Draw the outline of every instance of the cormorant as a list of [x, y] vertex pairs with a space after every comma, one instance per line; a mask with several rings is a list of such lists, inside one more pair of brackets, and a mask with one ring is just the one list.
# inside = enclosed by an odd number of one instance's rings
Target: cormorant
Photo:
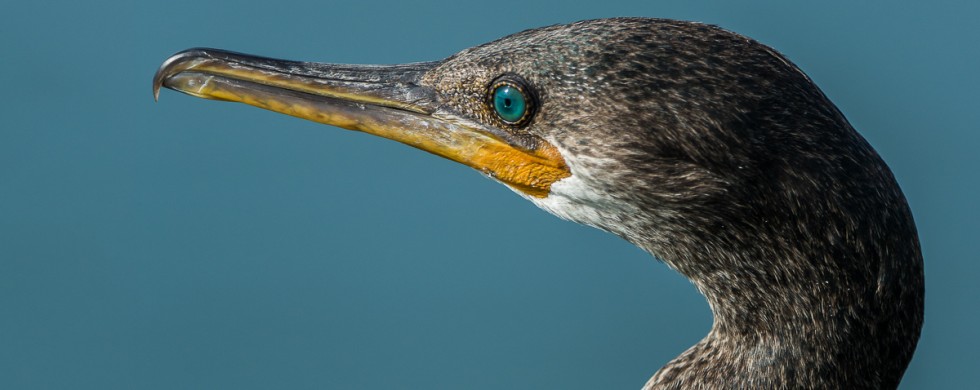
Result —
[[715, 320], [708, 336], [657, 371], [644, 388], [805, 388], [872, 389], [897, 387], [916, 347], [923, 319], [924, 286], [921, 254], [912, 215], [890, 169], [811, 80], [780, 53], [751, 39], [710, 25], [661, 19], [621, 18], [584, 21], [529, 30], [462, 51], [442, 61], [384, 66], [339, 65], [278, 60], [212, 49], [193, 49], [177, 53], [163, 63], [152, 81], [155, 98], [161, 86], [204, 98], [241, 102], [294, 116], [392, 139], [473, 167], [559, 217], [611, 232], [642, 248], [691, 280], [709, 302]]

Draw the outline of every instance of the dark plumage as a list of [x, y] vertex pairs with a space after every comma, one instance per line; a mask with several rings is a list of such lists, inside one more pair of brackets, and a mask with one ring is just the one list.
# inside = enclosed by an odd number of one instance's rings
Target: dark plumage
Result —
[[[715, 316], [714, 327], [703, 340], [656, 372], [646, 388], [896, 388], [913, 353], [922, 323], [924, 293], [921, 255], [911, 212], [888, 167], [806, 75], [777, 52], [753, 40], [710, 25], [658, 19], [624, 18], [587, 21], [526, 31], [462, 52], [440, 62], [413, 65], [411, 75], [370, 81], [412, 90], [396, 102], [371, 103], [377, 113], [462, 126], [504, 141], [514, 149], [534, 153], [552, 147], [561, 155], [553, 166], [561, 172], [547, 180], [513, 179], [496, 165], [481, 165], [435, 148], [379, 133], [484, 170], [548, 211], [565, 218], [612, 232], [643, 248], [689, 278], [706, 297]], [[227, 62], [264, 71], [305, 68], [305, 76], [323, 84], [349, 84], [364, 77], [350, 70], [300, 63], [263, 67], [259, 61], [216, 50], [179, 53], [160, 69], [154, 83], [205, 97], [229, 96], [191, 88], [196, 84], [179, 77], [212, 77], [209, 82], [262, 90], [225, 74], [182, 65], [203, 59]], [[487, 103], [487, 86], [502, 75], [515, 75], [528, 82], [529, 96], [539, 105], [528, 123], [517, 126], [502, 122]], [[290, 87], [289, 98], [318, 102], [325, 113], [340, 109], [336, 92], [314, 92]], [[364, 131], [364, 127], [334, 119], [319, 119], [271, 106], [274, 110]]]

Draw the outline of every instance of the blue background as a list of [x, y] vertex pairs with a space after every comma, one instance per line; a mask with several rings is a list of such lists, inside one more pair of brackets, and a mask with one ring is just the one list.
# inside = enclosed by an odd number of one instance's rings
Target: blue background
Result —
[[980, 120], [980, 27], [977, 2], [806, 2], [604, 2], [584, 2], [302, 2], [11, 2], [0, 16], [0, 326], [0, 388], [323, 388], [638, 389], [658, 368], [707, 333], [712, 320], [706, 303], [686, 280], [619, 238], [554, 218], [476, 172], [400, 144], [234, 104], [204, 101], [164, 90], [158, 104], [151, 99], [150, 78], [164, 58], [185, 47], [208, 46], [283, 58], [348, 63], [395, 63], [441, 59], [461, 49], [528, 28], [583, 19], [614, 16], [657, 16], [710, 22], [753, 37], [786, 54], [815, 80], [891, 165], [907, 195], [920, 230], [927, 275], [927, 319], [920, 344], [902, 388], [960, 388], [980, 382], [978, 223]]

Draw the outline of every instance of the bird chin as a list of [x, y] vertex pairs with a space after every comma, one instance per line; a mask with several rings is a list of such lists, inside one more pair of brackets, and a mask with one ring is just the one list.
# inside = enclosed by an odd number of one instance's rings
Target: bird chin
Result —
[[622, 222], [633, 218], [624, 218], [625, 216], [638, 215], [643, 211], [635, 206], [622, 201], [601, 190], [604, 187], [589, 180], [595, 176], [590, 173], [595, 170], [587, 167], [603, 165], [602, 159], [595, 159], [587, 164], [582, 164], [582, 161], [567, 161], [573, 174], [552, 184], [547, 197], [540, 198], [527, 195], [515, 190], [519, 194], [533, 203], [538, 207], [562, 219], [582, 224], [625, 237], [629, 236], [630, 226]]

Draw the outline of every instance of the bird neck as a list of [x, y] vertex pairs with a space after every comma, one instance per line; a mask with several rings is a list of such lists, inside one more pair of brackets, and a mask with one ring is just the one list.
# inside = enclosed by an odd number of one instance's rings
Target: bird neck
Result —
[[693, 382], [707, 388], [891, 388], [896, 387], [914, 350], [922, 320], [922, 288], [921, 257], [910, 215], [903, 201], [882, 218], [881, 226], [830, 219], [807, 225], [807, 229], [793, 229], [789, 218], [786, 224], [769, 215], [767, 225], [749, 221], [757, 230], [716, 224], [707, 231], [686, 231], [682, 235], [662, 234], [664, 238], [649, 237], [637, 243], [689, 278], [707, 299], [714, 316], [713, 328], [705, 338], [661, 369], [648, 384], [649, 389], [686, 387]]
[[[853, 280], [832, 269], [791, 269], [774, 265], [790, 261], [784, 258], [774, 259], [772, 268], [739, 267], [733, 264], [750, 264], [736, 259], [727, 269], [705, 269], [700, 267], [674, 266], [688, 277], [706, 297], [714, 316], [713, 327], [706, 337], [662, 368], [651, 380], [647, 389], [670, 388], [684, 384], [699, 383], [711, 388], [762, 388], [777, 387], [800, 388], [860, 388], [850, 378], [865, 376], [871, 382], [878, 382], [876, 375], [864, 375], [875, 370], [876, 357], [863, 355], [879, 349], [873, 340], [875, 321], [868, 321], [874, 318], [873, 288], [859, 280]], [[793, 264], [821, 263], [827, 259], [794, 259]]]
[[[702, 341], [662, 368], [651, 380], [647, 388], [896, 388], [913, 354], [922, 325], [923, 289], [922, 259], [912, 215], [890, 171], [862, 140], [851, 140], [859, 149], [836, 161], [771, 162], [763, 172], [736, 179], [718, 179], [709, 171], [687, 170], [684, 175], [667, 176], [674, 166], [648, 161], [579, 156], [567, 162], [575, 174], [554, 184], [548, 198], [530, 200], [556, 215], [613, 233], [648, 251], [685, 276], [705, 295], [714, 315], [713, 329]], [[818, 156], [826, 155], [810, 151], [793, 155]], [[857, 162], [841, 166], [838, 160]], [[806, 165], [814, 171], [795, 169]]]

